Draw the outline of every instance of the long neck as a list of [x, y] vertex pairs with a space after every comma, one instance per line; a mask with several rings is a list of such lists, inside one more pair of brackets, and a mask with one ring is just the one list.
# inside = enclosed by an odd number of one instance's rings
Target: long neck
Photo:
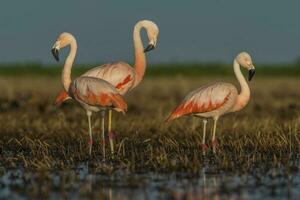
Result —
[[140, 33], [142, 27], [143, 26], [139, 23], [135, 26], [133, 36], [135, 52], [135, 61], [134, 68], [137, 76], [136, 77], [135, 86], [139, 84], [143, 77], [145, 73], [146, 65], [146, 59]]
[[68, 56], [65, 62], [63, 71], [62, 76], [62, 81], [65, 91], [69, 92], [69, 88], [71, 83], [71, 71], [74, 60], [76, 55], [77, 49], [77, 43], [75, 39], [72, 39], [70, 45], [70, 51]]
[[234, 72], [239, 83], [241, 88], [241, 91], [237, 98], [236, 104], [234, 106], [232, 110], [233, 112], [236, 111], [240, 110], [245, 107], [248, 102], [250, 98], [250, 89], [247, 82], [244, 77], [241, 71], [240, 66], [236, 60], [234, 60]]

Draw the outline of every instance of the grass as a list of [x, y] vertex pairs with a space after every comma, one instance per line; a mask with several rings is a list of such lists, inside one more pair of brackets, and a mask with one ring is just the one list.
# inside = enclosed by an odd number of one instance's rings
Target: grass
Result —
[[[96, 140], [91, 157], [88, 156], [88, 126], [85, 114], [81, 108], [71, 101], [60, 108], [56, 108], [53, 103], [56, 94], [62, 89], [58, 74], [54, 71], [52, 76], [40, 74], [19, 76], [1, 76], [0, 81], [0, 167], [9, 168], [21, 167], [29, 170], [40, 171], [48, 170], [71, 169], [83, 162], [89, 161], [90, 166], [97, 172], [110, 174], [119, 169], [130, 172], [181, 172], [198, 173], [201, 168], [208, 163], [218, 170], [248, 172], [257, 167], [264, 168], [284, 166], [293, 171], [299, 159], [300, 147], [300, 102], [299, 81], [296, 77], [280, 76], [262, 76], [258, 73], [251, 84], [252, 96], [250, 103], [243, 111], [222, 117], [218, 125], [217, 134], [220, 146], [215, 156], [210, 149], [206, 156], [202, 157], [201, 142], [201, 120], [189, 117], [185, 117], [168, 124], [163, 124], [164, 120], [169, 113], [182, 99], [188, 92], [204, 84], [220, 80], [230, 81], [236, 84], [236, 80], [229, 76], [212, 75], [207, 77], [202, 76], [170, 76], [154, 76], [157, 72], [153, 69], [139, 87], [126, 97], [130, 109], [126, 115], [114, 114], [114, 128], [116, 136], [116, 159], [106, 163], [102, 162], [102, 152], [99, 114], [93, 114], [93, 133]], [[211, 121], [208, 128], [211, 129]]]
[[[188, 76], [192, 77], [205, 76], [214, 76], [218, 75], [225, 76], [232, 76], [232, 64], [209, 63], [205, 64], [197, 63], [192, 63], [188, 64], [156, 64], [152, 65], [147, 68], [147, 77], [155, 77], [162, 76], [160, 77], [173, 76]], [[62, 69], [60, 65], [50, 66], [37, 63], [26, 63], [24, 64], [0, 64], [0, 74], [5, 76], [32, 75], [55, 76], [60, 74]], [[267, 76], [291, 76], [295, 77], [300, 75], [300, 64], [288, 64], [268, 65], [258, 65], [257, 70], [260, 75]], [[86, 65], [75, 65], [72, 71], [74, 77], [84, 73], [88, 69], [87, 66], [91, 67], [99, 65], [96, 64], [90, 64]]]

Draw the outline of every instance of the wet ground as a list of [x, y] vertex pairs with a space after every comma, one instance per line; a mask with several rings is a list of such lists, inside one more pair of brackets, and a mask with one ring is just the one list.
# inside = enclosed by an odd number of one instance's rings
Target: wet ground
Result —
[[62, 171], [48, 172], [33, 172], [16, 169], [5, 170], [1, 168], [0, 187], [0, 199], [98, 199], [121, 200], [131, 200], [180, 199], [186, 199], [190, 200], [199, 199], [297, 199], [300, 195], [300, 174], [297, 167], [287, 170], [284, 168], [275, 168], [263, 171], [258, 169], [249, 174], [227, 173], [221, 171], [217, 171], [209, 167], [204, 168], [198, 175], [188, 175], [184, 173], [169, 174], [157, 173], [141, 173], [135, 174], [118, 171], [110, 175], [97, 173], [93, 170], [89, 168], [87, 164], [83, 164], [76, 169], [71, 169]]
[[[188, 92], [211, 81], [223, 79], [224, 77], [199, 77], [193, 79], [186, 77], [146, 78], [140, 87], [128, 96], [129, 111], [126, 116], [114, 114], [114, 119], [117, 159], [114, 167], [106, 166], [101, 161], [102, 146], [100, 132], [99, 116], [95, 115], [93, 119], [93, 127], [95, 142], [91, 158], [88, 154], [88, 126], [85, 114], [79, 106], [71, 102], [60, 108], [55, 108], [53, 102], [57, 94], [61, 89], [59, 78], [33, 76], [1, 77], [0, 114], [0, 199], [101, 199], [128, 200], [185, 199], [189, 200], [200, 199], [300, 199], [300, 178], [299, 163], [300, 151], [300, 106], [299, 79], [287, 77], [257, 77], [251, 85], [252, 97], [247, 107], [240, 112], [223, 117], [218, 126], [219, 150], [215, 156], [209, 149], [205, 157], [202, 156], [202, 120], [183, 118], [167, 125], [162, 123], [170, 112]], [[236, 84], [236, 81], [225, 77], [225, 80]], [[207, 157], [210, 162], [203, 168]], [[145, 173], [135, 173], [143, 169]], [[212, 139], [209, 133], [207, 140]], [[88, 160], [95, 163], [84, 163]], [[113, 169], [118, 166], [121, 170]], [[170, 173], [158, 173], [162, 171]]]

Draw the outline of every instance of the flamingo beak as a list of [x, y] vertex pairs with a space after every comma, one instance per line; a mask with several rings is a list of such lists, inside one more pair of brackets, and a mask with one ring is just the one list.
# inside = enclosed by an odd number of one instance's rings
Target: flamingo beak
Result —
[[255, 74], [255, 68], [254, 67], [250, 69], [248, 75], [248, 80], [251, 81]]
[[148, 52], [154, 49], [155, 49], [155, 45], [151, 44], [150, 44], [145, 48], [144, 53]]
[[51, 51], [52, 53], [52, 54], [56, 61], [59, 61], [59, 50], [58, 49], [54, 47], [54, 49], [53, 47]]

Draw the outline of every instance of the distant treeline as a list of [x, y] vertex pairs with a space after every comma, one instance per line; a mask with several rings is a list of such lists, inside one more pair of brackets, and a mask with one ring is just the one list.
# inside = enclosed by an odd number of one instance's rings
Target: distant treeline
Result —
[[[232, 66], [228, 64], [209, 63], [207, 64], [157, 64], [148, 66], [146, 76], [172, 76], [177, 75], [188, 76], [192, 76], [223, 75], [232, 75], [233, 73]], [[29, 63], [25, 64], [0, 64], [0, 75], [39, 75], [60, 76], [63, 67], [55, 66], [49, 66], [33, 63]], [[300, 64], [262, 65], [256, 65], [256, 70], [260, 75], [281, 76], [300, 76]], [[74, 65], [72, 72], [75, 76], [83, 73], [87, 70], [98, 65]]]

